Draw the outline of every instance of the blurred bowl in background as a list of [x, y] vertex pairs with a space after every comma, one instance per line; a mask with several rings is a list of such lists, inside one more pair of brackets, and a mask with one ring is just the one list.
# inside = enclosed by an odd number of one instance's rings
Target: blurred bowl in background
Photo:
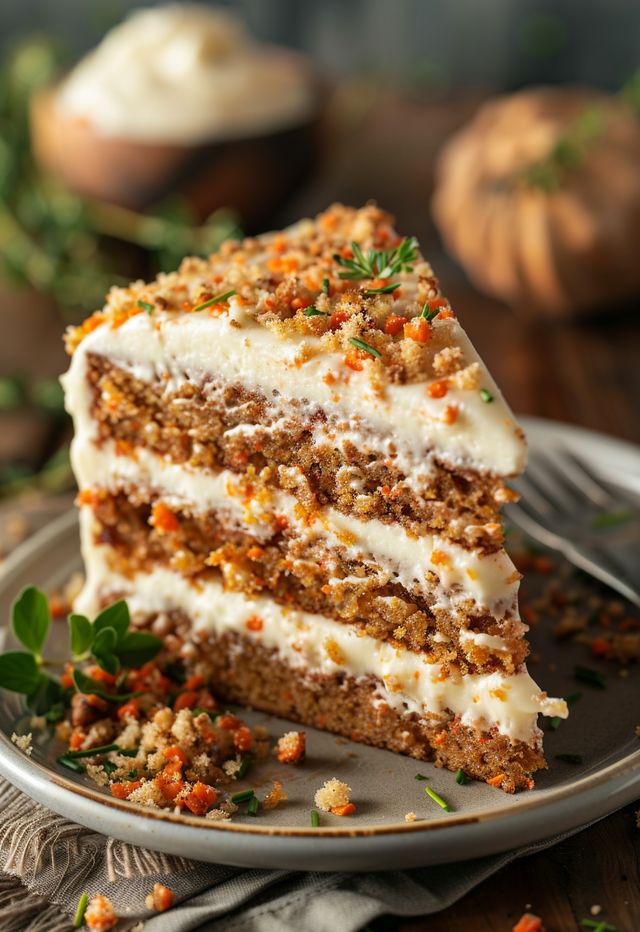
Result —
[[527, 90], [485, 103], [471, 121], [444, 146], [437, 163], [432, 212], [447, 248], [458, 259], [475, 286], [519, 309], [538, 315], [570, 318], [619, 304], [640, 293], [640, 263], [636, 254], [640, 233], [640, 121], [632, 107], [619, 97], [583, 89], [562, 87]]
[[222, 206], [237, 209], [246, 227], [255, 228], [303, 181], [317, 161], [321, 141], [322, 95], [319, 81], [306, 59], [286, 49], [255, 43], [246, 36], [240, 23], [225, 11], [192, 5], [173, 5], [136, 11], [114, 30], [61, 81], [34, 95], [30, 113], [33, 150], [38, 164], [62, 180], [75, 193], [142, 211], [169, 196], [182, 196], [200, 220]]

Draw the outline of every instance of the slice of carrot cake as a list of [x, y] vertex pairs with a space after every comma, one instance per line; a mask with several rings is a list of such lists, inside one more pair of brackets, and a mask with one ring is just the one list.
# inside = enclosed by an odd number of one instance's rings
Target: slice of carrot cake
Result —
[[304, 220], [283, 231], [228, 244], [207, 259], [185, 259], [178, 272], [110, 291], [106, 306], [66, 335], [72, 362], [63, 384], [75, 426], [72, 459], [79, 486], [81, 530], [87, 580], [77, 608], [88, 613], [118, 596], [126, 597], [137, 624], [162, 635], [175, 660], [208, 676], [221, 697], [471, 774], [509, 789], [532, 786], [531, 774], [545, 765], [536, 715], [566, 715], [566, 704], [542, 693], [525, 668], [527, 645], [517, 603], [519, 575], [504, 549], [499, 507], [513, 495], [503, 481], [524, 469], [527, 450], [522, 432], [453, 313], [415, 239], [397, 236], [390, 216], [371, 204], [359, 211], [336, 204], [313, 220]]

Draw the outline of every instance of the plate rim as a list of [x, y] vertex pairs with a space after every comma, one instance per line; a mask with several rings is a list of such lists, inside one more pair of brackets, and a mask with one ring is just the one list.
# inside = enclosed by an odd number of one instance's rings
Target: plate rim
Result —
[[[152, 809], [107, 796], [98, 789], [74, 781], [27, 756], [12, 743], [8, 735], [0, 730], [0, 773], [19, 789], [46, 806], [80, 821], [92, 828], [104, 817], [115, 811], [125, 819], [125, 827], [133, 824], [143, 829], [165, 828], [169, 834], [179, 827], [182, 834], [203, 839], [211, 836], [211, 830], [221, 835], [269, 843], [276, 839], [302, 841], [311, 839], [365, 841], [428, 837], [448, 839], [463, 830], [475, 830], [486, 836], [492, 827], [503, 829], [505, 823], [530, 822], [529, 841], [539, 840], [551, 834], [544, 826], [551, 820], [555, 825], [567, 823], [565, 804], [570, 801], [572, 827], [576, 828], [593, 818], [604, 817], [635, 798], [640, 787], [640, 749], [632, 751], [619, 760], [573, 781], [521, 800], [516, 809], [507, 805], [467, 814], [462, 811], [412, 823], [398, 822], [349, 828], [329, 826], [283, 826], [211, 821], [194, 816]], [[76, 510], [69, 510], [35, 533], [10, 554], [0, 571], [0, 590], [10, 590], [15, 577], [19, 575], [26, 560], [33, 561], [76, 525]], [[533, 433], [562, 431], [582, 440], [612, 446], [640, 460], [640, 447], [630, 442], [578, 426], [550, 420], [523, 416], [519, 422]], [[75, 801], [82, 811], [80, 818], [68, 814]], [[545, 813], [537, 832], [532, 821], [540, 811]], [[166, 851], [175, 848], [166, 839], [155, 839]], [[97, 807], [95, 817], [84, 814], [88, 807]], [[59, 803], [57, 793], [61, 793], [70, 805]], [[599, 802], [596, 815], [590, 810]], [[600, 793], [607, 786], [607, 794]]]

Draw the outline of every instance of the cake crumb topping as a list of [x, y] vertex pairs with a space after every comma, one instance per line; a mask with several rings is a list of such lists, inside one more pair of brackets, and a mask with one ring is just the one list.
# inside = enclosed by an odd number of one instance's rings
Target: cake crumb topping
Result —
[[314, 798], [316, 806], [320, 809], [327, 812], [332, 812], [336, 809], [350, 805], [350, 799], [351, 787], [347, 784], [334, 777], [324, 783], [323, 787], [317, 790]]

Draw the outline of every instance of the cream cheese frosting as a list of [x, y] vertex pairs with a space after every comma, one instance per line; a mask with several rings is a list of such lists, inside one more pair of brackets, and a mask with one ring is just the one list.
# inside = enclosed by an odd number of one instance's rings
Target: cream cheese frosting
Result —
[[[267, 396], [306, 402], [310, 408], [324, 407], [356, 429], [379, 434], [382, 442], [391, 440], [398, 451], [419, 464], [434, 453], [451, 465], [506, 476], [520, 473], [526, 462], [526, 444], [501, 393], [457, 321], [434, 321], [434, 330], [446, 325], [453, 330], [453, 341], [461, 348], [467, 360], [480, 366], [482, 385], [492, 394], [493, 402], [486, 405], [479, 392], [452, 387], [445, 399], [428, 397], [424, 383], [387, 384], [381, 392], [372, 385], [366, 372], [346, 369], [342, 354], [321, 350], [320, 341], [312, 336], [283, 338], [258, 323], [232, 296], [228, 314], [213, 317], [206, 312], [138, 314], [116, 328], [105, 323], [86, 336], [74, 354], [65, 383], [71, 414], [76, 407], [72, 394], [76, 384], [84, 378], [86, 353], [102, 354], [144, 381], [153, 382], [161, 379], [168, 393], [188, 379], [200, 384], [209, 377], [243, 385]], [[455, 425], [444, 422], [445, 404], [457, 403], [459, 412]]]
[[[92, 614], [98, 607], [98, 598], [111, 592], [125, 595], [132, 612], [145, 614], [183, 609], [193, 621], [194, 631], [221, 634], [232, 632], [254, 639], [271, 649], [294, 668], [303, 668], [304, 672], [329, 675], [344, 672], [356, 678], [374, 676], [378, 682], [379, 699], [400, 712], [414, 712], [423, 717], [448, 712], [460, 715], [463, 723], [478, 728], [495, 727], [512, 740], [537, 741], [537, 714], [567, 717], [565, 700], [548, 698], [525, 670], [510, 676], [502, 673], [442, 676], [441, 664], [427, 662], [425, 656], [358, 633], [354, 628], [316, 614], [284, 608], [265, 597], [248, 598], [242, 593], [225, 591], [218, 581], [195, 584], [176, 572], [161, 567], [128, 579], [110, 570], [100, 549], [92, 540], [92, 514], [84, 509], [81, 515], [83, 550], [87, 572], [87, 583], [75, 605], [76, 611]], [[251, 632], [246, 622], [257, 615], [263, 621], [261, 632]]]
[[81, 60], [58, 89], [57, 105], [63, 113], [88, 121], [101, 135], [144, 142], [192, 144], [286, 128], [308, 118], [314, 106], [313, 82], [304, 59], [288, 50], [256, 43], [245, 34], [242, 24], [228, 12], [193, 4], [174, 4], [135, 11], [107, 35], [98, 47]]

